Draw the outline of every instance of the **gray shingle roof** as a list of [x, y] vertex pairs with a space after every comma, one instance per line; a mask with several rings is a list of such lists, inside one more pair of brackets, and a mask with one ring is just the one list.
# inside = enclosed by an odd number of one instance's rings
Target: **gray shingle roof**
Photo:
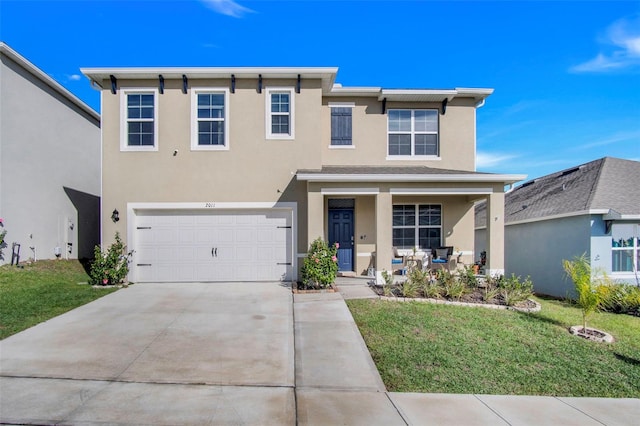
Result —
[[[640, 214], [640, 162], [609, 157], [605, 157], [600, 159], [558, 172], [524, 183], [505, 195], [505, 223], [598, 209], [613, 210], [621, 214]], [[475, 223], [477, 227], [486, 225], [486, 206], [483, 202], [476, 205]]]

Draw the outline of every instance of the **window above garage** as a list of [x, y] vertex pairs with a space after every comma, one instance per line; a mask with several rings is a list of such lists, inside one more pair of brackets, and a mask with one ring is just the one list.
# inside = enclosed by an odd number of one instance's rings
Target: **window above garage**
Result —
[[191, 90], [191, 150], [229, 150], [228, 92], [228, 88], [212, 89], [196, 89]]

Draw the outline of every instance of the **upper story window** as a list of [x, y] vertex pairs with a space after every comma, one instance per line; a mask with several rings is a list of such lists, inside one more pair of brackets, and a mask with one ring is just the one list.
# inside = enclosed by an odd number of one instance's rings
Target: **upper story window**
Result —
[[438, 110], [410, 110], [392, 109], [388, 111], [388, 155], [391, 157], [439, 157]]
[[228, 135], [228, 114], [227, 110], [228, 98], [228, 89], [192, 89], [192, 112], [191, 135], [191, 150], [229, 150]]
[[617, 273], [632, 272], [637, 271], [640, 264], [640, 224], [624, 223], [612, 224], [612, 272]]
[[268, 88], [266, 91], [267, 106], [266, 133], [267, 139], [294, 139], [294, 88]]
[[420, 250], [429, 249], [441, 246], [442, 232], [442, 209], [441, 205], [435, 204], [404, 204], [393, 206], [392, 240], [393, 246], [402, 249], [411, 249], [416, 248]]
[[352, 104], [334, 104], [330, 103], [331, 111], [331, 148], [353, 148], [352, 137], [352, 112], [354, 105]]
[[157, 99], [156, 90], [152, 89], [141, 89], [139, 90], [126, 90], [122, 91], [122, 99], [121, 103], [122, 107], [121, 142], [121, 150], [127, 150], [131, 151], [140, 150], [157, 150]]

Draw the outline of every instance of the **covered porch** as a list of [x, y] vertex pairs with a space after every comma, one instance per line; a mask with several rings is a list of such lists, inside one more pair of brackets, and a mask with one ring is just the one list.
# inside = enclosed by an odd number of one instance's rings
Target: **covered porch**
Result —
[[396, 254], [410, 255], [415, 251], [422, 253], [444, 246], [454, 247], [454, 254], [461, 264], [469, 265], [479, 260], [480, 254], [474, 252], [474, 203], [485, 199], [489, 209], [486, 238], [487, 256], [485, 269], [488, 274], [504, 274], [504, 187], [526, 178], [522, 175], [503, 175], [419, 167], [324, 167], [320, 170], [302, 170], [297, 173], [297, 180], [307, 182], [307, 242], [320, 237], [331, 243], [339, 242], [339, 265], [341, 271], [364, 275], [372, 268], [377, 271], [394, 270], [392, 262]]

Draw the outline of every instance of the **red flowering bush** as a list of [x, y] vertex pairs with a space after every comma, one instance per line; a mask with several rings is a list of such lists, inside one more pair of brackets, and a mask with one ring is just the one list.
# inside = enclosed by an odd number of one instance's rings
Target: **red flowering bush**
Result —
[[304, 260], [301, 270], [302, 274], [302, 283], [305, 288], [320, 289], [327, 288], [334, 282], [338, 272], [337, 255], [337, 250], [339, 246], [337, 243], [330, 247], [320, 238], [318, 238], [311, 243], [307, 256]]

